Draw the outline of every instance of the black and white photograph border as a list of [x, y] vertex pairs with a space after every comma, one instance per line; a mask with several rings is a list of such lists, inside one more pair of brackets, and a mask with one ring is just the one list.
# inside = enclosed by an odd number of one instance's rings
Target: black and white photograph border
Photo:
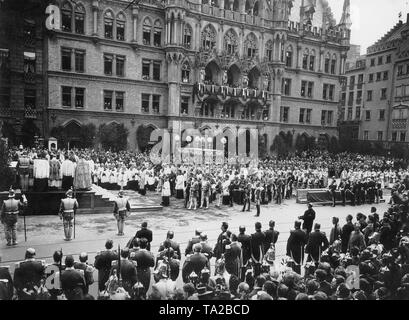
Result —
[[[155, 315], [167, 316], [250, 315], [255, 300], [409, 300], [409, 21], [409, 1], [345, 0], [0, 0], [0, 197], [2, 229], [0, 233], [0, 300], [160, 300]], [[195, 306], [182, 305], [196, 300]]]

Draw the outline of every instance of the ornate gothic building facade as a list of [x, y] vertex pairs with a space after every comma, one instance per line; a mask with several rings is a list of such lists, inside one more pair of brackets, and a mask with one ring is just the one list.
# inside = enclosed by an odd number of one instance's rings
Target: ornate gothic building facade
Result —
[[137, 132], [139, 127], [166, 128], [178, 133], [188, 126], [203, 130], [222, 130], [228, 136], [236, 134], [238, 130], [257, 129], [268, 152], [277, 136], [291, 136], [293, 141], [312, 137], [324, 144], [337, 137], [337, 124], [339, 95], [350, 38], [349, 1], [345, 1], [343, 17], [339, 23], [335, 21], [327, 2], [323, 0], [143, 0], [138, 2], [111, 0], [83, 0], [79, 1], [57, 1], [61, 11], [60, 29], [48, 33], [48, 131], [57, 126], [66, 126], [74, 143], [77, 128], [88, 123], [100, 124], [113, 122], [124, 125], [129, 129], [128, 149], [138, 149]]

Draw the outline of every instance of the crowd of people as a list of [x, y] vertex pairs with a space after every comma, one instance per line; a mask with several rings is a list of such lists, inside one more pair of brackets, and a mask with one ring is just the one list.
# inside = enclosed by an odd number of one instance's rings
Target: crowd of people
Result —
[[128, 151], [114, 152], [90, 149], [56, 150], [51, 151], [39, 148], [26, 149], [21, 146], [10, 150], [10, 159], [16, 163], [16, 183], [14, 188], [21, 188], [23, 192], [30, 190], [38, 192], [61, 189], [65, 191], [72, 187], [76, 190], [90, 190], [93, 183], [109, 190], [132, 189], [145, 196], [146, 191], [157, 191], [162, 193], [163, 205], [167, 206], [171, 196], [185, 200], [185, 207], [190, 209], [207, 208], [213, 201], [217, 206], [238, 204], [243, 205], [245, 210], [252, 201], [258, 206], [275, 201], [278, 205], [285, 199], [291, 198], [297, 189], [321, 189], [330, 187], [331, 191], [341, 191], [344, 205], [347, 199], [356, 204], [379, 202], [380, 190], [389, 188], [409, 174], [406, 163], [390, 158], [344, 153], [336, 155], [321, 151], [306, 152], [286, 158], [267, 158], [259, 161], [258, 166], [233, 164], [197, 164], [185, 163], [177, 165], [171, 164], [163, 164], [159, 165], [152, 163], [149, 153], [141, 153]]
[[[368, 216], [358, 213], [355, 217], [348, 215], [342, 228], [337, 217], [332, 218], [333, 228], [328, 236], [320, 230], [320, 224], [315, 222], [315, 212], [311, 204], [294, 226], [287, 241], [286, 259], [276, 259], [275, 245], [280, 235], [274, 221], [270, 221], [268, 229], [263, 230], [261, 223], [256, 222], [254, 234], [247, 234], [244, 226], [232, 231], [226, 222], [222, 222], [221, 231], [215, 244], [210, 244], [205, 233], [197, 229], [184, 250], [174, 239], [174, 232], [169, 231], [155, 256], [151, 249], [153, 233], [145, 222], [123, 249], [116, 251], [112, 240], [107, 240], [103, 251], [97, 253], [93, 264], [89, 263], [87, 252], [80, 253], [78, 262], [70, 255], [64, 256], [59, 249], [53, 255], [54, 263], [47, 266], [35, 257], [35, 249], [27, 249], [24, 260], [18, 264], [12, 277], [7, 267], [0, 267], [0, 299], [61, 299], [76, 300], [101, 299], [124, 300], [285, 300], [368, 300], [409, 299], [409, 226], [408, 222], [409, 202], [406, 192], [399, 191], [400, 185], [395, 185], [390, 208], [381, 217], [374, 206]], [[91, 295], [89, 288], [94, 282], [98, 281], [98, 295]], [[47, 287], [45, 279], [53, 275], [55, 285], [51, 288]], [[98, 277], [94, 279], [94, 269], [98, 269]], [[177, 285], [179, 276], [184, 285]], [[211, 266], [214, 257], [215, 265], [213, 272]]]

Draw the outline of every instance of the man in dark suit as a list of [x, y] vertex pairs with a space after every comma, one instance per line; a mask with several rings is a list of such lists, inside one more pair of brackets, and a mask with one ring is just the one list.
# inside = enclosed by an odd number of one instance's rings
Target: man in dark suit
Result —
[[307, 261], [308, 262], [312, 260], [317, 263], [318, 263], [322, 254], [322, 252], [326, 250], [329, 246], [329, 242], [325, 234], [325, 233], [320, 231], [320, 224], [316, 223], [314, 227], [314, 232], [312, 232], [309, 236], [309, 237], [305, 252], [309, 254]]
[[311, 232], [314, 220], [315, 220], [316, 214], [314, 210], [313, 211], [313, 206], [310, 202], [308, 205], [308, 209], [305, 211], [304, 215], [299, 217], [299, 219], [303, 220], [303, 222], [302, 229], [306, 231], [307, 235]]
[[241, 256], [242, 254], [241, 245], [238, 241], [238, 239], [237, 235], [233, 234], [232, 234], [231, 238], [231, 242], [230, 244], [226, 246], [225, 259], [225, 267], [227, 272], [231, 274], [233, 274], [238, 277], [240, 276], [241, 268]]
[[138, 279], [142, 284], [144, 286], [145, 292], [149, 291], [150, 282], [151, 278], [151, 267], [154, 267], [155, 263], [153, 254], [147, 249], [148, 241], [144, 238], [140, 238], [140, 249], [134, 253], [134, 256], [130, 258], [136, 261], [137, 267], [137, 275]]
[[206, 267], [210, 269], [210, 266], [209, 261], [204, 254], [201, 253], [202, 248], [200, 244], [194, 244], [193, 249], [194, 253], [186, 258], [182, 270], [182, 276], [183, 280], [185, 283], [189, 282], [189, 275], [193, 272], [195, 272], [199, 277], [200, 275], [202, 270]]
[[264, 249], [264, 253], [266, 253], [269, 249], [272, 243], [275, 245], [278, 239], [279, 233], [279, 232], [275, 230], [275, 221], [271, 220], [269, 223], [269, 229], [264, 232], [265, 236]]
[[246, 234], [245, 233], [246, 229], [245, 226], [240, 226], [239, 229], [238, 242], [241, 244], [242, 252], [241, 270], [240, 279], [242, 281], [244, 280], [247, 267], [247, 264], [251, 257], [251, 236]]
[[255, 276], [259, 275], [261, 271], [262, 260], [264, 256], [264, 247], [263, 245], [265, 241], [265, 236], [264, 232], [261, 231], [262, 226], [260, 222], [256, 222], [255, 225], [255, 230], [256, 232], [251, 235], [251, 253], [252, 261], [254, 265], [254, 272]]
[[[120, 273], [123, 288], [127, 291], [130, 296], [133, 292], [133, 287], [136, 283], [138, 278], [137, 277], [136, 262], [129, 259], [129, 248], [125, 248], [121, 250]], [[118, 266], [119, 262], [117, 260], [112, 263], [111, 275], [115, 269], [119, 277]]]
[[[175, 254], [177, 255], [177, 259], [181, 259], [181, 255], [180, 248], [179, 244], [175, 241], [173, 240], [174, 236], [174, 232], [172, 231], [168, 231], [167, 233], [167, 237], [165, 241], [167, 241], [172, 249], [173, 249]], [[159, 248], [158, 252], [160, 252], [164, 250], [165, 249], [164, 244], [165, 243], [162, 243]]]
[[109, 278], [110, 273], [112, 264], [112, 260], [113, 261], [118, 259], [118, 255], [116, 251], [112, 250], [113, 246], [113, 240], [107, 240], [105, 244], [106, 251], [97, 252], [95, 259], [94, 265], [98, 272], [98, 285], [99, 291], [104, 291], [106, 287], [105, 285]]
[[213, 251], [215, 256], [216, 260], [219, 260], [224, 252], [223, 240], [225, 239], [225, 235], [228, 230], [228, 223], [224, 222], [223, 221], [221, 228], [221, 232], [218, 237], [217, 242]]
[[185, 255], [188, 255], [193, 253], [193, 248], [194, 244], [200, 243], [200, 234], [202, 233], [201, 230], [197, 229], [195, 231], [195, 236], [191, 238], [188, 242], [187, 246], [185, 250]]
[[294, 261], [293, 270], [301, 275], [301, 266], [304, 260], [304, 247], [307, 242], [307, 235], [301, 228], [301, 221], [296, 221], [294, 225], [294, 230], [290, 230], [290, 235], [287, 242], [287, 256], [291, 257]]
[[84, 273], [79, 270], [74, 269], [74, 258], [70, 255], [65, 258], [65, 264], [66, 268], [61, 275], [61, 287], [64, 294], [68, 300], [83, 300], [85, 291], [86, 283], [84, 276]]
[[17, 290], [17, 293], [20, 300], [30, 300], [35, 299], [34, 288], [35, 286], [40, 287], [41, 281], [45, 276], [45, 265], [40, 261], [35, 260], [35, 249], [29, 247], [25, 254], [25, 260], [16, 264], [16, 268], [14, 274], [14, 285]]
[[348, 249], [348, 246], [350, 238], [351, 233], [354, 231], [354, 226], [352, 222], [353, 218], [353, 216], [352, 215], [348, 215], [346, 218], [346, 224], [342, 227], [341, 234], [341, 249], [342, 253], [346, 253]]
[[331, 184], [329, 185], [329, 189], [330, 191], [333, 204], [332, 206], [335, 207], [336, 203], [336, 197], [337, 183], [335, 177], [335, 176], [331, 179], [333, 179]]
[[152, 231], [147, 228], [148, 226], [147, 222], [143, 222], [141, 225], [141, 229], [136, 233], [135, 238], [141, 239], [144, 238], [147, 240], [147, 250], [150, 251], [150, 243], [152, 242], [153, 236]]
[[89, 286], [94, 283], [94, 278], [93, 276], [94, 270], [93, 266], [89, 265], [87, 261], [88, 260], [88, 256], [86, 252], [82, 252], [79, 257], [79, 262], [75, 262], [74, 265], [74, 269], [83, 271], [86, 284], [84, 292], [86, 294], [88, 294], [89, 290]]

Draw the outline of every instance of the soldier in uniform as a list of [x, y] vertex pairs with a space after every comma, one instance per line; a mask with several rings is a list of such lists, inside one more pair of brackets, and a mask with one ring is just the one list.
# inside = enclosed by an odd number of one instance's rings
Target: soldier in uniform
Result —
[[247, 211], [250, 211], [251, 189], [251, 185], [249, 182], [248, 184], [243, 186], [243, 206], [242, 212], [244, 212], [246, 207], [247, 205], [248, 207]]
[[40, 287], [41, 283], [45, 276], [45, 266], [44, 262], [35, 260], [35, 249], [31, 248], [26, 250], [25, 256], [25, 260], [16, 264], [14, 275], [14, 284], [17, 291], [17, 294], [20, 300], [34, 300], [36, 297], [36, 291], [35, 287]]
[[204, 254], [201, 253], [202, 248], [200, 244], [195, 244], [193, 247], [194, 254], [187, 256], [182, 269], [182, 276], [183, 280], [185, 283], [189, 282], [189, 275], [193, 272], [194, 272], [198, 275], [200, 275], [202, 270], [206, 267], [210, 269], [209, 261]]
[[130, 213], [131, 208], [128, 199], [124, 198], [124, 195], [123, 190], [120, 190], [118, 194], [118, 198], [115, 199], [114, 206], [114, 215], [117, 221], [118, 232], [117, 236], [123, 236], [124, 234], [123, 229], [124, 231], [124, 225], [125, 219]]
[[335, 207], [336, 205], [336, 197], [337, 183], [335, 177], [333, 177], [333, 180], [329, 187], [329, 189], [331, 194], [333, 205], [331, 206]]
[[74, 260], [72, 256], [68, 255], [65, 260], [65, 264], [66, 268], [61, 275], [61, 287], [64, 294], [68, 300], [83, 300], [85, 291], [86, 283], [85, 278], [83, 272], [74, 268]]
[[202, 249], [201, 253], [203, 253], [208, 259], [209, 261], [213, 256], [213, 251], [212, 247], [208, 244], [208, 238], [206, 233], [201, 233], [200, 236], [200, 243], [202, 247]]
[[270, 249], [272, 244], [274, 244], [273, 245], [275, 249], [275, 245], [278, 239], [279, 233], [276, 229], [275, 231], [275, 221], [271, 220], [269, 223], [269, 229], [264, 232], [265, 236], [264, 248], [264, 252], [266, 252]]
[[105, 285], [108, 280], [112, 264], [112, 261], [117, 260], [118, 257], [116, 251], [112, 250], [113, 246], [113, 240], [107, 240], [105, 244], [106, 251], [97, 252], [95, 259], [94, 265], [98, 272], [98, 287], [100, 292], [106, 289]]
[[318, 263], [319, 262], [323, 251], [325, 251], [329, 246], [329, 242], [325, 234], [325, 233], [320, 231], [320, 224], [316, 223], [314, 227], [314, 232], [310, 233], [307, 245], [305, 249], [306, 253], [310, 254], [309, 255], [307, 261], [307, 262], [312, 261], [316, 263]]
[[299, 274], [301, 274], [301, 266], [304, 259], [304, 247], [307, 242], [307, 235], [301, 228], [301, 221], [296, 221], [294, 225], [294, 230], [290, 230], [290, 236], [287, 242], [287, 256], [291, 257], [294, 261], [293, 270]]
[[242, 264], [242, 258], [241, 260], [242, 253], [241, 244], [242, 243], [238, 242], [238, 238], [237, 235], [233, 234], [232, 233], [231, 238], [232, 242], [228, 245], [226, 246], [225, 259], [225, 265], [226, 271], [238, 277], [240, 276]]
[[9, 193], [8, 200], [4, 200], [1, 211], [1, 222], [4, 226], [6, 239], [8, 245], [6, 246], [17, 245], [17, 227], [18, 215], [20, 211], [28, 204], [24, 195], [22, 197], [24, 202], [18, 201], [20, 200], [15, 199], [15, 194], [14, 190], [10, 188]]
[[133, 294], [133, 289], [134, 285], [138, 282], [137, 270], [136, 268], [137, 264], [134, 260], [129, 260], [129, 248], [125, 248], [121, 250], [120, 270], [118, 270], [119, 264], [118, 260], [113, 261], [112, 264], [111, 274], [114, 274], [113, 270], [116, 270], [116, 275], [120, 275], [122, 282], [122, 286], [128, 293], [131, 297]]
[[254, 265], [254, 275], [256, 276], [260, 275], [262, 262], [264, 255], [264, 249], [263, 245], [265, 241], [265, 236], [264, 232], [261, 231], [262, 226], [260, 222], [256, 222], [255, 225], [255, 230], [256, 232], [251, 235], [251, 253], [252, 261]]
[[216, 260], [219, 260], [224, 252], [224, 248], [223, 243], [225, 233], [228, 231], [228, 223], [224, 222], [223, 221], [221, 228], [222, 232], [220, 233], [218, 237], [217, 242], [213, 251], [215, 256]]
[[64, 241], [71, 241], [73, 223], [72, 223], [75, 213], [79, 206], [77, 201], [73, 196], [73, 190], [71, 189], [66, 192], [66, 198], [61, 200], [60, 208], [59, 213], [60, 219], [64, 220], [63, 221], [64, 231], [65, 237]]
[[340, 184], [339, 184], [338, 188], [341, 194], [342, 204], [344, 207], [346, 204], [346, 184], [344, 180], [341, 180]]
[[305, 211], [304, 215], [299, 217], [299, 219], [303, 220], [303, 224], [302, 228], [306, 231], [307, 235], [310, 234], [316, 214], [314, 210], [313, 211], [313, 206], [310, 202], [308, 205], [308, 210]]
[[94, 267], [93, 266], [88, 264], [87, 259], [88, 261], [88, 256], [86, 252], [82, 252], [79, 257], [79, 262], [75, 262], [74, 265], [74, 269], [83, 271], [85, 280], [85, 284], [84, 293], [88, 294], [89, 290], [89, 286], [94, 283], [94, 279], [93, 275], [94, 271]]
[[144, 287], [146, 293], [147, 291], [148, 293], [151, 279], [151, 267], [154, 267], [155, 263], [154, 257], [152, 253], [147, 249], [148, 244], [148, 240], [145, 238], [141, 238], [139, 243], [140, 245], [140, 249], [134, 253], [132, 259], [136, 261], [137, 265], [137, 277]]
[[242, 250], [241, 261], [242, 259], [241, 266], [242, 264], [240, 279], [242, 281], [244, 281], [246, 271], [248, 262], [250, 260], [251, 256], [251, 236], [246, 234], [245, 233], [246, 229], [245, 226], [240, 226], [239, 229], [238, 242], [242, 243], [241, 244]]

